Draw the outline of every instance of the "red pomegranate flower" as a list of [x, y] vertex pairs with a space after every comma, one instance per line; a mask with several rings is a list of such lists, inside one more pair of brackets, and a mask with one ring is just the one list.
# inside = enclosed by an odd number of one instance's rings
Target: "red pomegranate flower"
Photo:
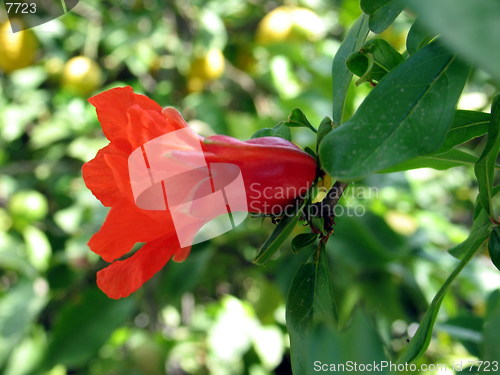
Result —
[[[135, 94], [130, 87], [112, 89], [90, 98], [89, 102], [94, 105], [104, 133], [111, 143], [98, 152], [95, 158], [83, 165], [82, 171], [85, 184], [102, 204], [111, 208], [102, 227], [88, 242], [90, 249], [112, 264], [97, 272], [97, 285], [111, 298], [125, 297], [137, 290], [171, 259], [178, 262], [185, 260], [189, 253], [190, 247], [181, 248], [175, 231], [170, 210], [145, 210], [136, 205], [130, 180], [128, 159], [132, 152], [146, 143], [170, 132], [183, 129], [188, 126], [180, 114], [173, 108], [162, 108], [154, 101], [142, 95]], [[245, 187], [248, 206], [251, 212], [271, 213], [291, 203], [299, 194], [303, 194], [310, 186], [315, 177], [316, 164], [313, 158], [293, 144], [280, 138], [266, 137], [243, 141], [226, 136], [198, 137], [207, 163], [227, 163], [237, 165], [240, 169]], [[136, 243], [146, 243], [127, 259], [116, 260], [129, 252]], [[178, 145], [181, 153], [185, 151], [182, 145]]]

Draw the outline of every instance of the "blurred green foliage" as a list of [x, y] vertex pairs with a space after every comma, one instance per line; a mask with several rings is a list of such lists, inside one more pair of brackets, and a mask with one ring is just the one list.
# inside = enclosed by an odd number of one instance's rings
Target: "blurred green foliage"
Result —
[[[48, 374], [132, 375], [181, 374], [290, 374], [289, 342], [285, 319], [285, 300], [294, 275], [314, 249], [306, 246], [293, 255], [287, 246], [281, 247], [280, 256], [262, 268], [250, 262], [274, 226], [269, 220], [249, 219], [236, 230], [195, 247], [189, 259], [180, 264], [171, 263], [134, 295], [124, 300], [108, 300], [95, 286], [95, 272], [105, 265], [85, 244], [103, 221], [107, 211], [84, 186], [79, 168], [107, 143], [87, 97], [111, 87], [129, 85], [160, 103], [177, 107], [200, 134], [222, 133], [243, 139], [286, 118], [291, 109], [299, 106], [314, 125], [331, 113], [331, 63], [342, 38], [361, 12], [358, 1], [296, 0], [286, 4], [310, 8], [319, 16], [326, 34], [317, 40], [297, 36], [266, 45], [255, 40], [259, 21], [282, 2], [261, 0], [191, 1], [130, 0], [118, 2], [86, 0], [63, 17], [33, 29], [38, 43], [35, 63], [0, 77], [0, 373], [7, 375]], [[318, 325], [304, 339], [309, 349], [304, 355], [331, 362], [353, 359], [376, 360], [402, 352], [436, 292], [457, 262], [445, 251], [463, 241], [469, 233], [478, 189], [471, 166], [442, 171], [419, 169], [403, 173], [373, 175], [351, 186], [343, 199], [333, 239], [327, 245], [328, 258], [321, 267], [330, 267], [340, 325], [346, 329], [338, 334]], [[456, 360], [497, 358], [498, 348], [493, 333], [498, 323], [500, 275], [484, 252], [474, 259], [445, 297], [429, 350], [419, 362], [452, 364]], [[495, 89], [489, 76], [479, 71], [472, 74], [459, 108], [485, 110]], [[411, 15], [404, 13], [381, 35], [395, 50], [404, 51], [405, 38], [412, 22]], [[213, 48], [224, 52], [223, 72], [195, 76], [191, 64]], [[350, 116], [370, 90], [370, 85], [350, 86], [344, 116]], [[86, 72], [69, 78], [68, 60], [79, 55], [93, 61]], [[292, 128], [293, 142], [313, 148], [314, 134], [302, 128]], [[475, 139], [464, 146], [474, 152], [485, 144]], [[74, 87], [93, 79], [95, 87]]]

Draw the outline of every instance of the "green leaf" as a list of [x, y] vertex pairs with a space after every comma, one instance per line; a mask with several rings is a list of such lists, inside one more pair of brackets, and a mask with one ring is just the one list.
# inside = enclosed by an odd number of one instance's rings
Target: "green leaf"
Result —
[[364, 44], [360, 50], [349, 57], [346, 62], [347, 66], [352, 72], [360, 77], [356, 83], [356, 85], [369, 81], [379, 81], [389, 72], [402, 62], [404, 61], [403, 56], [399, 53], [388, 43], [382, 39], [372, 39]]
[[260, 129], [254, 133], [251, 137], [252, 139], [256, 138], [265, 137], [278, 137], [291, 141], [291, 133], [289, 127], [285, 126], [284, 123], [285, 122], [281, 122], [272, 128], [266, 128]]
[[390, 3], [393, 0], [360, 0], [360, 5], [361, 9], [365, 14], [370, 15], [374, 14], [376, 11]]
[[391, 0], [371, 14], [369, 20], [369, 27], [371, 31], [378, 34], [382, 32], [390, 26], [402, 11], [404, 8], [404, 6], [400, 0]]
[[309, 129], [316, 133], [317, 131], [308, 120], [304, 113], [299, 109], [298, 108], [294, 108], [290, 114], [288, 118], [288, 121], [283, 122], [283, 125], [291, 127], [304, 127]]
[[360, 5], [362, 10], [365, 14], [370, 15], [369, 24], [370, 30], [376, 33], [380, 33], [393, 23], [394, 21], [404, 8], [404, 4], [399, 0], [361, 0]]
[[472, 139], [483, 135], [488, 132], [491, 116], [487, 113], [477, 111], [457, 110], [450, 129], [447, 134], [444, 142], [438, 151], [441, 153], [451, 150], [455, 146], [462, 144]]
[[317, 154], [310, 148], [306, 146], [304, 149], [304, 151], [308, 153], [310, 155], [316, 160], [317, 160]]
[[410, 29], [407, 36], [406, 44], [406, 48], [409, 54], [413, 54], [420, 49], [429, 43], [435, 36], [435, 34], [430, 32], [424, 27], [422, 25], [418, 18], [413, 24]]
[[[498, 345], [498, 332], [500, 332], [500, 290], [498, 289], [491, 293], [488, 299], [487, 304], [485, 323], [483, 329], [483, 355], [480, 360], [489, 361], [497, 361], [500, 357], [500, 345]], [[496, 371], [491, 374], [498, 374], [498, 372]]]
[[[210, 267], [215, 248], [212, 246], [207, 246], [207, 242], [194, 245], [188, 258], [183, 262], [179, 263], [175, 262], [169, 266], [169, 272], [162, 273], [160, 278], [159, 285], [156, 291], [157, 295], [156, 297], [157, 304], [166, 301], [171, 304], [175, 301], [180, 301], [182, 296], [187, 292], [194, 290], [198, 284], [200, 284]], [[188, 278], [184, 277], [188, 273], [192, 275]]]
[[315, 242], [318, 237], [318, 234], [314, 233], [302, 233], [293, 238], [291, 245], [292, 252], [296, 253], [300, 251], [302, 249], [311, 245]]
[[306, 352], [305, 339], [315, 324], [321, 322], [325, 323], [332, 327], [337, 319], [336, 307], [334, 302], [327, 256], [323, 245], [318, 254], [318, 258], [311, 262], [305, 264], [300, 267], [292, 282], [288, 296], [286, 310], [286, 318], [288, 330], [290, 335], [293, 373], [296, 375], [311, 373], [312, 366]]
[[455, 149], [452, 149], [447, 152], [418, 157], [404, 161], [381, 171], [381, 173], [389, 173], [420, 168], [431, 168], [439, 170], [445, 170], [453, 167], [466, 166], [472, 166], [477, 161], [477, 157], [473, 155], [463, 151]]
[[401, 364], [409, 363], [420, 357], [426, 351], [431, 339], [433, 329], [439, 309], [447, 290], [456, 277], [457, 277], [479, 248], [479, 246], [475, 247], [476, 243], [471, 243], [466, 252], [463, 258], [450, 275], [434, 297], [421, 322], [418, 329], [407, 347], [396, 363]]
[[328, 117], [327, 116], [322, 119], [322, 120], [318, 128], [317, 137], [317, 146], [316, 150], [318, 149], [319, 145], [326, 134], [327, 134], [336, 127], [332, 120]]
[[[7, 294], [3, 295], [0, 299], [0, 369], [2, 368], [11, 350], [17, 346], [24, 335], [34, 321], [46, 302], [46, 298], [44, 294], [40, 292], [40, 288], [36, 289], [34, 283], [23, 279], [18, 282], [18, 284], [9, 289]], [[46, 284], [41, 279], [38, 281], [40, 285], [46, 288]]]
[[470, 234], [466, 240], [453, 248], [449, 249], [449, 253], [453, 256], [461, 260], [469, 250], [471, 248], [479, 248], [488, 238], [490, 234], [492, 225], [486, 212], [480, 204], [476, 208], [473, 223]]
[[477, 157], [464, 151], [452, 148], [487, 133], [491, 117], [488, 113], [464, 110], [457, 110], [452, 125], [446, 136], [444, 143], [437, 152], [429, 155], [421, 156], [408, 160], [383, 170], [382, 173], [389, 173], [406, 170], [420, 168], [432, 168], [440, 170], [461, 166], [473, 166], [477, 161]]
[[363, 14], [358, 19], [354, 25], [352, 26], [339, 48], [333, 60], [332, 68], [333, 92], [333, 105], [332, 120], [337, 124], [341, 124], [343, 110], [349, 86], [352, 78], [352, 74], [348, 69], [346, 65], [346, 61], [348, 57], [362, 46], [369, 32], [368, 23], [368, 16]]
[[458, 60], [437, 43], [432, 43], [416, 53], [389, 73], [369, 94], [350, 120], [327, 135], [321, 144], [319, 154], [322, 165], [336, 179], [353, 179], [392, 166], [416, 156], [425, 155], [435, 151], [441, 146], [452, 122], [456, 103], [463, 89], [469, 70]]
[[5, 232], [0, 232], [0, 268], [4, 270], [13, 270], [30, 279], [36, 277], [37, 271], [27, 258], [25, 253], [22, 249], [21, 245], [13, 238]]
[[492, 191], [494, 180], [495, 163], [500, 149], [500, 94], [497, 94], [493, 100], [492, 106], [490, 127], [489, 127], [487, 143], [481, 155], [474, 168], [474, 172], [478, 181], [479, 187], [479, 199], [482, 205], [490, 216], [494, 215], [491, 199], [492, 199]]
[[443, 323], [437, 325], [437, 329], [441, 332], [445, 332], [450, 335], [450, 337], [459, 341], [467, 350], [470, 354], [477, 357], [481, 357], [481, 351], [479, 346], [482, 342], [482, 331], [484, 323], [484, 319], [476, 315], [461, 312], [458, 316], [449, 319]]
[[491, 233], [488, 246], [490, 258], [491, 258], [492, 262], [499, 271], [500, 269], [500, 227], [496, 226]]
[[433, 32], [440, 35], [440, 40], [470, 62], [487, 71], [500, 81], [500, 48], [497, 48], [500, 44], [500, 2], [496, 0], [480, 0], [470, 1], [442, 0], [438, 1], [430, 0], [405, 0], [406, 4], [418, 14], [419, 20]]
[[96, 288], [85, 290], [80, 299], [69, 305], [60, 312], [59, 319], [54, 326], [53, 335], [48, 345], [44, 361], [45, 368], [49, 369], [58, 363], [71, 367], [75, 367], [83, 365], [96, 356], [98, 351], [106, 341], [114, 330], [120, 326], [130, 317], [135, 301], [132, 297], [118, 300], [111, 300]]
[[257, 255], [253, 261], [254, 264], [263, 265], [270, 259], [289, 236], [297, 223], [308, 199], [304, 199], [298, 208], [291, 214], [287, 213], [283, 216], [271, 234], [266, 240], [259, 250]]

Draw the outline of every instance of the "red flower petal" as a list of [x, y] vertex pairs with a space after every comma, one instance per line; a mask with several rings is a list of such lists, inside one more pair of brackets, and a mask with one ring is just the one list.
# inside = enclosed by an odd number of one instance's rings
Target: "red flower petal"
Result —
[[178, 249], [175, 244], [178, 241], [172, 236], [166, 236], [154, 241], [146, 244], [128, 259], [121, 261], [117, 261], [97, 273], [97, 283], [99, 288], [109, 297], [115, 299], [126, 297], [138, 289], [164, 266]]
[[158, 112], [149, 110], [145, 110], [137, 105], [135, 105], [130, 107], [127, 111], [128, 122], [126, 124], [126, 135], [132, 151], [149, 141], [168, 133], [179, 129], [188, 125], [183, 121], [179, 122], [176, 115], [180, 116], [176, 110], [172, 108], [168, 108], [168, 111]]
[[[110, 262], [124, 255], [138, 242], [147, 242], [155, 240], [165, 235], [175, 233], [175, 231], [169, 211], [149, 211], [140, 209], [131, 202], [126, 200], [122, 200], [112, 207], [104, 223], [99, 231], [93, 235], [88, 244], [92, 251], [98, 254], [106, 261]], [[175, 237], [175, 246], [179, 246]]]
[[89, 102], [96, 107], [97, 114], [104, 133], [114, 146], [124, 151], [129, 153], [144, 143], [161, 135], [181, 128], [187, 126], [185, 122], [177, 111], [172, 108], [169, 108], [164, 110], [154, 101], [145, 96], [134, 93], [131, 87], [124, 87], [109, 90], [90, 98]]
[[128, 176], [127, 165], [127, 156], [118, 150], [113, 145], [109, 145], [98, 151], [95, 158], [84, 164], [82, 168], [82, 173], [85, 184], [92, 192], [97, 199], [99, 199], [104, 206], [110, 207], [120, 200], [123, 196], [123, 192], [117, 182], [114, 175], [114, 171], [119, 170]]

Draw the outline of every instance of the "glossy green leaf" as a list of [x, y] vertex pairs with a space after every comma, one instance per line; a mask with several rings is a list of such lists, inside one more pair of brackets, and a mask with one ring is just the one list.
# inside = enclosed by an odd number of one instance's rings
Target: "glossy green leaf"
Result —
[[289, 331], [291, 344], [292, 360], [293, 374], [311, 374], [312, 366], [306, 352], [305, 339], [314, 325], [320, 321], [332, 327], [337, 318], [330, 277], [327, 255], [323, 246], [319, 254], [318, 258], [311, 262], [302, 265], [295, 276], [292, 282], [287, 300], [286, 311], [287, 326]]
[[376, 171], [384, 169], [411, 158], [435, 152], [442, 144], [452, 122], [455, 112], [455, 106], [462, 91], [468, 74], [468, 69], [458, 60], [437, 43], [433, 43], [420, 50], [389, 73], [368, 95], [352, 118], [340, 127], [329, 133], [323, 140], [319, 154], [322, 165], [334, 177], [340, 179], [354, 179]]
[[272, 128], [266, 128], [260, 129], [254, 133], [251, 137], [252, 139], [256, 138], [265, 137], [278, 137], [291, 141], [291, 133], [289, 127], [286, 126], [281, 122]]
[[304, 113], [299, 109], [298, 108], [294, 108], [290, 114], [287, 121], [283, 122], [283, 125], [290, 127], [304, 127], [309, 129], [316, 133], [317, 131], [308, 120]]
[[450, 249], [449, 253], [458, 259], [462, 259], [466, 255], [470, 248], [479, 248], [488, 238], [490, 234], [492, 225], [486, 212], [481, 205], [477, 206], [471, 231], [468, 237], [465, 241]]
[[488, 246], [489, 253], [491, 260], [497, 269], [500, 270], [500, 227], [496, 226], [491, 233], [489, 241]]
[[318, 237], [319, 236], [315, 233], [303, 233], [294, 237], [291, 243], [291, 246], [292, 252], [296, 253], [298, 252], [302, 249], [311, 245], [315, 242]]
[[423, 355], [429, 345], [432, 335], [433, 328], [442, 302], [448, 288], [478, 250], [479, 246], [476, 247], [474, 242], [467, 250], [463, 258], [452, 272], [445, 282], [434, 297], [425, 314], [420, 324], [418, 329], [405, 350], [399, 358], [397, 362], [399, 364], [409, 363], [417, 359], [422, 355]]
[[332, 68], [333, 94], [333, 105], [332, 120], [337, 124], [341, 124], [342, 120], [342, 115], [349, 86], [352, 78], [352, 74], [346, 66], [346, 61], [349, 56], [360, 48], [364, 43], [369, 31], [368, 24], [368, 16], [363, 14], [358, 19], [348, 32], [337, 52], [333, 60]]
[[488, 138], [487, 143], [481, 155], [474, 168], [474, 171], [479, 184], [479, 199], [482, 205], [490, 216], [494, 215], [491, 198], [492, 198], [492, 191], [494, 180], [494, 174], [496, 161], [500, 150], [500, 94], [496, 94], [498, 95], [493, 99], [491, 120], [488, 133]]
[[289, 236], [297, 223], [308, 200], [304, 199], [298, 208], [294, 212], [283, 216], [271, 234], [266, 240], [259, 250], [258, 253], [253, 262], [260, 265], [265, 264], [276, 252]]
[[382, 32], [390, 26], [402, 11], [404, 8], [404, 4], [399, 0], [391, 0], [371, 14], [369, 20], [369, 27], [371, 31], [378, 34]]
[[418, 18], [413, 24], [410, 29], [407, 36], [406, 43], [406, 48], [409, 54], [413, 54], [420, 49], [429, 43], [435, 36], [435, 34], [431, 32], [421, 24]]
[[381, 171], [381, 173], [389, 173], [420, 168], [431, 168], [439, 170], [445, 170], [453, 167], [466, 166], [473, 166], [477, 159], [477, 157], [467, 152], [455, 149], [452, 149], [447, 152], [417, 157], [403, 162], [388, 168]]
[[382, 39], [372, 39], [364, 44], [360, 50], [349, 57], [346, 62], [347, 67], [355, 74], [360, 77], [356, 83], [358, 85], [364, 82], [371, 81], [379, 81], [389, 72], [402, 62], [404, 61], [403, 56], [398, 52], [388, 43]]
[[487, 113], [477, 111], [461, 110], [456, 110], [453, 122], [443, 144], [439, 150], [439, 154], [450, 150], [456, 146], [464, 143], [472, 139], [483, 135], [488, 132], [491, 116]]
[[92, 359], [114, 330], [123, 324], [131, 315], [135, 300], [131, 297], [119, 300], [112, 300], [95, 288], [85, 290], [80, 300], [68, 305], [60, 312], [59, 319], [55, 324], [52, 337], [49, 343], [44, 361], [45, 368], [49, 369], [56, 364], [63, 364], [67, 366], [80, 366]]
[[500, 80], [500, 47], [500, 26], [500, 2], [496, 0], [480, 0], [468, 1], [446, 0], [405, 0], [406, 4], [417, 13], [421, 22], [433, 32], [440, 35], [440, 39], [452, 49], [467, 60], [492, 74], [496, 79]]

